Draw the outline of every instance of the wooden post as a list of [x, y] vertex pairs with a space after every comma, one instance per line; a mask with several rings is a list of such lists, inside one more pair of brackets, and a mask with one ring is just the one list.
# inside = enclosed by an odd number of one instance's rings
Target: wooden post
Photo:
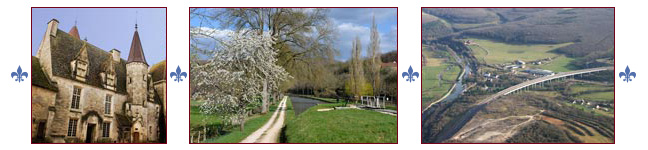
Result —
[[198, 139], [197, 143], [200, 143], [200, 139], [201, 135], [199, 130], [198, 133]]

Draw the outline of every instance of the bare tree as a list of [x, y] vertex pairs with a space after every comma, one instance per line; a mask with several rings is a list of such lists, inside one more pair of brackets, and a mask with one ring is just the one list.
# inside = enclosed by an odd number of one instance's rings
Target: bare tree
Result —
[[372, 80], [373, 90], [373, 94], [376, 95], [379, 93], [380, 89], [379, 87], [381, 83], [380, 73], [381, 63], [382, 63], [380, 55], [381, 52], [380, 47], [380, 37], [375, 20], [375, 14], [372, 19], [372, 23], [371, 32], [370, 42], [371, 42], [367, 50], [368, 50], [367, 54], [370, 55], [370, 68]]
[[354, 97], [354, 99], [361, 96], [361, 94], [364, 88], [364, 82], [365, 84], [364, 76], [363, 65], [361, 57], [362, 45], [359, 37], [357, 35], [356, 37], [352, 44], [352, 48], [351, 75], [351, 86]]

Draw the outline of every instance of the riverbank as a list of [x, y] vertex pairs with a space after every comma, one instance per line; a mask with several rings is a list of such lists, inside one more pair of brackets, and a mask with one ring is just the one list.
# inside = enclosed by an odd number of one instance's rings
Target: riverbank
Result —
[[310, 108], [300, 115], [296, 116], [293, 120], [286, 124], [282, 138], [282, 142], [289, 143], [397, 143], [397, 117], [367, 110], [351, 109], [340, 110], [318, 111], [318, 109], [323, 109], [344, 106], [344, 103], [334, 103], [332, 104], [320, 104]]
[[[311, 99], [316, 100], [327, 103], [343, 103], [346, 101], [343, 99], [339, 99], [339, 102], [337, 99], [331, 98], [326, 98], [318, 97], [310, 95], [303, 95], [291, 94], [291, 96], [295, 96], [300, 97], [307, 98]], [[397, 110], [397, 105], [389, 103], [387, 103], [385, 107], [385, 109], [393, 110]], [[348, 104], [358, 104], [352, 101], [349, 101]]]

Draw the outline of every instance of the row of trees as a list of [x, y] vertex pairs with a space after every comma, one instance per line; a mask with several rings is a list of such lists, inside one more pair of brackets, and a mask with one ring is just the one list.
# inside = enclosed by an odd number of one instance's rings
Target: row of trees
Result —
[[[381, 62], [380, 37], [374, 15], [372, 22], [369, 47], [367, 49], [369, 73], [367, 74], [364, 73], [363, 65], [363, 61], [361, 57], [362, 45], [360, 38], [356, 36], [355, 40], [352, 43], [352, 52], [350, 75], [347, 91], [355, 98], [359, 98], [360, 96], [375, 95], [379, 95], [382, 78], [380, 72], [382, 61]], [[365, 80], [365, 76], [370, 77], [368, 82]]]

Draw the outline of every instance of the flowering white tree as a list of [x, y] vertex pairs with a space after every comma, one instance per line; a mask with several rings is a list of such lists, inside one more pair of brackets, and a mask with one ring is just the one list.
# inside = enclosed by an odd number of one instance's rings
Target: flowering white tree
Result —
[[286, 71], [281, 67], [275, 64], [277, 54], [272, 46], [274, 43], [270, 36], [266, 36], [234, 34], [230, 34], [228, 39], [223, 42], [216, 50], [210, 51], [213, 54], [206, 63], [202, 64], [196, 63], [191, 63], [192, 67], [192, 81], [196, 83], [195, 93], [191, 97], [205, 100], [201, 105], [201, 112], [207, 114], [217, 114], [222, 117], [226, 124], [240, 124], [240, 130], [244, 130], [244, 124], [247, 117], [251, 111], [259, 106], [261, 102], [261, 96], [267, 95], [264, 86], [274, 86], [269, 88], [275, 88], [278, 83], [290, 77]]

